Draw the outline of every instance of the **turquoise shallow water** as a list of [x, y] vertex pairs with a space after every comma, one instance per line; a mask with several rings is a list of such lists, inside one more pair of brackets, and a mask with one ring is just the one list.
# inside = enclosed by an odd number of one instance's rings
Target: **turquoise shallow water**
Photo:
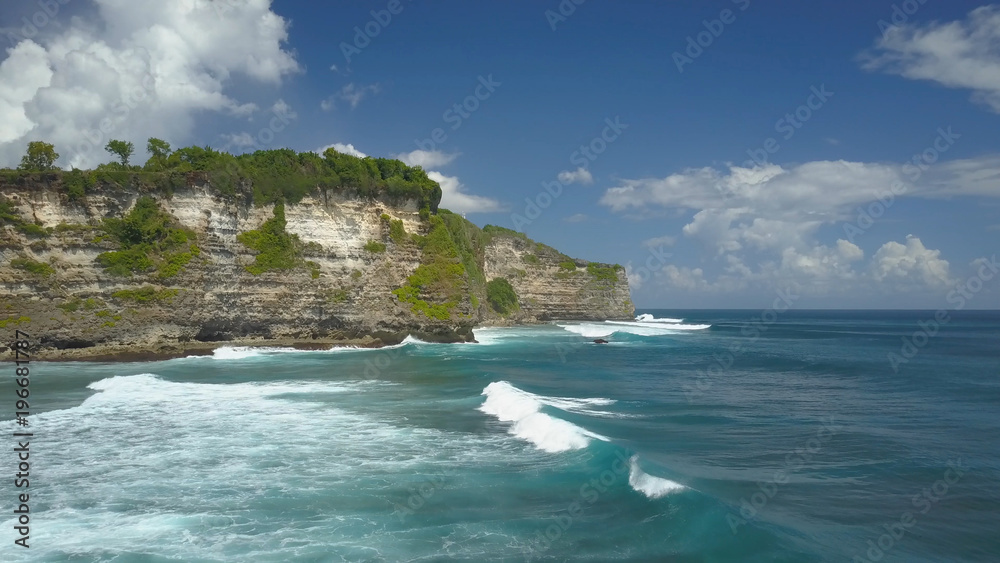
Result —
[[[756, 314], [743, 311], [645, 311], [683, 323], [585, 323], [476, 331], [480, 345], [437, 345], [410, 341], [393, 349], [316, 352], [222, 349], [211, 356], [139, 364], [39, 363], [32, 371], [31, 549], [15, 548], [9, 507], [16, 494], [11, 478], [0, 479], [1, 561], [687, 561], [1000, 561], [1000, 313], [959, 313], [922, 347], [904, 348], [929, 312], [786, 312], [774, 322], [749, 323]], [[0, 413], [0, 433], [8, 437], [15, 427], [8, 406]], [[0, 396], [13, 397], [12, 377], [0, 379]], [[892, 369], [889, 354], [912, 357]], [[14, 467], [7, 446], [3, 467]], [[610, 345], [590, 343], [602, 335]]]

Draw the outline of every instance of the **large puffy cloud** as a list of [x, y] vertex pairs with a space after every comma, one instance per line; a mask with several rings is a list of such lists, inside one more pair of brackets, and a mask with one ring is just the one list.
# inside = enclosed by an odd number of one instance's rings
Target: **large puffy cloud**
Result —
[[868, 70], [881, 70], [912, 79], [933, 81], [948, 87], [973, 90], [973, 99], [986, 105], [995, 112], [1000, 113], [1000, 7], [990, 5], [971, 10], [964, 21], [934, 22], [923, 26], [907, 25], [892, 27], [885, 32], [873, 50], [863, 55], [863, 67]]
[[292, 54], [282, 48], [287, 38], [287, 22], [270, 10], [270, 0], [189, 0], [182, 2], [145, 3], [122, 0], [94, 0], [98, 10], [87, 18], [75, 17], [53, 35], [22, 41], [8, 52], [0, 67], [0, 164], [16, 165], [28, 141], [43, 140], [56, 144], [61, 166], [89, 167], [108, 159], [102, 148], [109, 138], [127, 139], [144, 148], [147, 136], [163, 137], [176, 143], [187, 140], [200, 112], [217, 112], [241, 118], [253, 116], [258, 106], [234, 99], [224, 89], [234, 75], [241, 75], [258, 82], [279, 84], [283, 77], [300, 69]]
[[922, 285], [933, 288], [943, 288], [951, 285], [954, 281], [949, 272], [949, 262], [940, 258], [940, 251], [927, 249], [919, 238], [909, 235], [904, 244], [892, 241], [886, 243], [875, 254], [872, 265], [872, 277], [879, 282], [889, 282], [897, 289], [907, 289]]

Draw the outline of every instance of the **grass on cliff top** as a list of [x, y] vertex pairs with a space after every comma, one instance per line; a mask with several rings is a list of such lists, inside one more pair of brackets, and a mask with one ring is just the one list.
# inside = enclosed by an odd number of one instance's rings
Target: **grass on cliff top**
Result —
[[617, 271], [620, 267], [619, 265], [607, 266], [594, 263], [587, 264], [587, 272], [592, 276], [593, 288], [601, 290], [608, 290], [613, 289], [615, 285], [619, 282]]
[[493, 237], [500, 236], [505, 236], [519, 239], [526, 242], [530, 253], [524, 257], [524, 261], [533, 264], [537, 264], [539, 254], [543, 254], [550, 258], [558, 259], [560, 261], [574, 261], [571, 257], [546, 244], [534, 241], [525, 234], [511, 229], [489, 224], [483, 227], [482, 231], [486, 237], [487, 244]]
[[177, 189], [197, 183], [206, 183], [217, 193], [231, 197], [252, 195], [255, 205], [268, 205], [280, 202], [297, 203], [310, 193], [324, 193], [328, 190], [354, 193], [363, 198], [386, 196], [394, 200], [416, 200], [420, 209], [436, 212], [443, 191], [420, 166], [409, 166], [399, 160], [369, 157], [361, 158], [329, 149], [321, 155], [311, 152], [300, 153], [290, 149], [277, 149], [234, 155], [207, 147], [186, 147], [171, 151], [168, 143], [155, 139], [149, 139], [160, 143], [159, 154], [154, 154], [142, 167], [120, 162], [100, 164], [93, 170], [0, 170], [0, 185], [17, 188], [45, 182], [66, 193], [71, 201], [85, 199], [88, 194], [101, 189], [117, 189], [135, 192], [157, 193], [169, 196]]
[[617, 265], [611, 266], [603, 266], [592, 262], [587, 265], [587, 272], [598, 281], [604, 281], [614, 283], [618, 282], [617, 268], [621, 267]]

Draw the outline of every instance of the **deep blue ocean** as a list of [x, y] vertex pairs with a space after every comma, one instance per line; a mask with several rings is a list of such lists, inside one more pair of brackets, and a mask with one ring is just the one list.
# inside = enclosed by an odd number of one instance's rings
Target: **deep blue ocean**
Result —
[[14, 468], [13, 364], [0, 382], [0, 467], [5, 468], [0, 484], [0, 561], [241, 562], [437, 561], [752, 562], [872, 561], [896, 562], [1000, 561], [1000, 312], [953, 312], [935, 327], [934, 312], [851, 311], [644, 311], [643, 322], [615, 324], [593, 322], [476, 330], [480, 344], [426, 344], [412, 339], [387, 349], [314, 351], [220, 348], [213, 355], [147, 363], [34, 363], [31, 379], [30, 549], [14, 546]]

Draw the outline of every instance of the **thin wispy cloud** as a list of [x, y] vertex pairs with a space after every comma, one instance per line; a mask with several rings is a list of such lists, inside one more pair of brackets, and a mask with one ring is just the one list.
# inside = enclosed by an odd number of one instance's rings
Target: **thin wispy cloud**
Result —
[[1000, 113], [1000, 6], [990, 5], [973, 9], [964, 20], [945, 22], [932, 22], [924, 25], [906, 24], [889, 29], [878, 41], [875, 48], [862, 55], [863, 68], [872, 71], [881, 71], [911, 79], [932, 81], [947, 87], [972, 90], [975, 101], [983, 104], [994, 112]]

